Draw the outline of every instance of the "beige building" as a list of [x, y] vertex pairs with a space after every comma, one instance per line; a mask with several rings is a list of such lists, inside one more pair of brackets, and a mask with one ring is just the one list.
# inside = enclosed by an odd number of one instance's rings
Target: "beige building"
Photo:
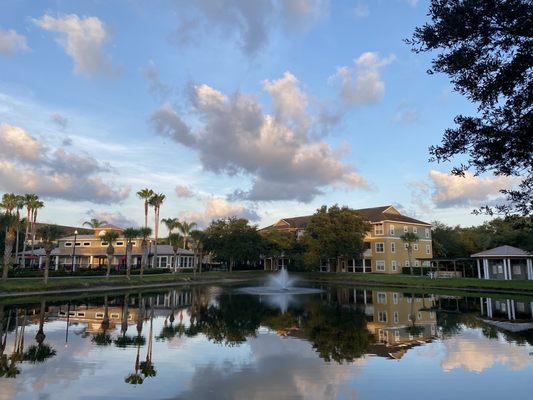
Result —
[[[364, 240], [366, 248], [362, 260], [341, 260], [341, 272], [370, 272], [396, 274], [401, 272], [403, 267], [409, 267], [412, 261], [415, 268], [423, 264], [428, 265], [433, 253], [430, 224], [401, 214], [394, 206], [384, 206], [379, 207], [360, 209], [356, 210], [364, 220], [370, 223], [372, 227]], [[312, 216], [306, 216], [281, 219], [273, 225], [263, 228], [264, 231], [273, 230], [279, 230], [293, 232], [299, 237], [303, 235]], [[413, 253], [410, 262], [407, 245], [401, 238], [404, 234], [409, 232], [413, 233], [418, 236], [418, 241], [413, 244]], [[277, 260], [265, 260], [265, 269], [277, 269], [281, 266], [287, 264], [288, 260], [281, 258]], [[321, 271], [327, 272], [332, 270], [333, 261], [323, 260], [323, 265], [319, 266]]]
[[[109, 244], [101, 239], [107, 231], [116, 231], [120, 236], [113, 242], [114, 252], [111, 263], [112, 267], [125, 266], [125, 261], [127, 240], [122, 235], [123, 229], [110, 224], [94, 229], [94, 234], [83, 234], [64, 237], [59, 239], [56, 248], [51, 252], [52, 259], [51, 268], [57, 269], [66, 267], [83, 268], [95, 268], [108, 265], [106, 251]], [[149, 265], [158, 268], [193, 268], [195, 260], [193, 251], [180, 248], [175, 256], [172, 246], [157, 244], [157, 259], [153, 260], [155, 249], [155, 240], [149, 239]], [[141, 246], [142, 238], [132, 239], [132, 266], [137, 268], [141, 266], [142, 251]], [[43, 267], [45, 262], [45, 254], [43, 248], [34, 250], [34, 255], [37, 259], [39, 267]], [[19, 262], [21, 262], [24, 256], [21, 252]], [[27, 256], [31, 253], [27, 251]]]

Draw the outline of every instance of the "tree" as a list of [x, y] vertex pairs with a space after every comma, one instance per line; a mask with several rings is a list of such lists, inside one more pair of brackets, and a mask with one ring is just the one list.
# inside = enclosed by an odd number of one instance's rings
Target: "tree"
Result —
[[31, 237], [32, 235], [31, 251], [32, 259], [33, 259], [35, 247], [36, 232], [37, 226], [36, 227], [38, 210], [44, 207], [44, 203], [39, 200], [35, 200], [30, 203], [31, 209]]
[[182, 238], [180, 234], [176, 233], [170, 233], [168, 237], [169, 243], [172, 246], [174, 258], [173, 259], [173, 272], [177, 272], [177, 253], [179, 249], [179, 243], [181, 242]]
[[216, 259], [228, 265], [231, 273], [236, 263], [245, 264], [253, 264], [259, 260], [261, 251], [261, 239], [256, 226], [250, 226], [247, 219], [232, 218], [222, 219], [212, 222], [209, 227], [205, 230], [204, 249], [214, 253]]
[[98, 228], [102, 226], [107, 224], [107, 221], [101, 220], [99, 220], [95, 218], [91, 218], [89, 221], [85, 221], [82, 225], [84, 226], [88, 226], [93, 229]]
[[363, 240], [366, 234], [370, 230], [370, 225], [363, 220], [356, 211], [347, 207], [341, 207], [335, 205], [330, 207], [322, 206], [312, 217], [308, 225], [303, 239], [306, 243], [308, 247], [308, 251], [307, 258], [313, 267], [322, 259], [335, 259], [337, 263], [335, 271], [340, 272], [340, 261], [344, 259], [360, 259], [364, 251], [364, 244]]
[[132, 240], [139, 237], [139, 230], [134, 228], [127, 228], [123, 230], [123, 235], [127, 242], [126, 247], [126, 276], [128, 280], [130, 279], [131, 271], [132, 257], [132, 253], [133, 249]]
[[266, 264], [266, 259], [271, 258], [273, 263], [277, 261], [280, 257], [287, 257], [293, 260], [297, 255], [295, 250], [297, 241], [295, 233], [282, 230], [270, 230], [261, 232], [262, 242], [262, 254], [265, 259]]
[[113, 246], [113, 242], [117, 239], [119, 235], [118, 232], [114, 231], [107, 231], [105, 234], [100, 237], [100, 239], [103, 243], [107, 243], [108, 245], [106, 251], [107, 258], [107, 262], [106, 277], [109, 278], [110, 274], [111, 265], [113, 257], [115, 251]]
[[144, 201], [144, 207], [145, 223], [144, 227], [147, 228], [148, 226], [148, 214], [149, 202], [150, 198], [154, 195], [154, 191], [150, 189], [146, 188], [137, 192], [137, 196], [142, 200]]
[[[16, 212], [17, 220], [20, 221], [21, 217], [20, 213], [23, 208], [24, 208], [25, 204], [25, 197], [21, 195], [16, 195]], [[15, 263], [18, 263], [19, 247], [20, 231], [21, 223], [17, 224], [16, 234], [15, 253]]]
[[56, 225], [51, 225], [47, 224], [42, 226], [38, 229], [39, 236], [43, 239], [44, 243], [45, 259], [45, 265], [43, 273], [44, 284], [47, 285], [48, 281], [50, 264], [51, 257], [51, 253], [55, 247], [55, 241], [65, 232], [61, 228]]
[[202, 273], [203, 261], [204, 249], [204, 245], [206, 238], [206, 236], [204, 232], [200, 230], [194, 230], [189, 233], [194, 243], [193, 249], [195, 250], [195, 268], [197, 268], [200, 275]]
[[[406, 41], [415, 53], [439, 51], [433, 60], [431, 73], [440, 72], [449, 76], [456, 90], [478, 106], [478, 116], [459, 115], [455, 119], [456, 127], [445, 130], [441, 145], [430, 147], [431, 159], [441, 162], [449, 161], [457, 155], [468, 154], [466, 162], [454, 168], [451, 173], [461, 176], [471, 168], [478, 174], [490, 171], [497, 175], [522, 177], [521, 184], [516, 188], [502, 191], [506, 196], [508, 202], [495, 207], [496, 211], [526, 215], [533, 213], [533, 142], [531, 138], [533, 116], [532, 112], [533, 98], [533, 26], [531, 19], [533, 4], [530, 0], [480, 0], [476, 1], [456, 0], [432, 0], [429, 10], [431, 21], [416, 29], [411, 38]], [[486, 206], [482, 209], [490, 214], [494, 211], [491, 207]]]
[[179, 220], [176, 218], [165, 218], [160, 221], [167, 227], [169, 236], [173, 233], [173, 230], [177, 228], [179, 223]]
[[192, 231], [197, 225], [194, 221], [189, 223], [186, 221], [177, 221], [177, 225], [176, 226], [183, 237], [183, 248], [187, 250], [187, 242], [190, 235]]
[[27, 266], [26, 265], [25, 261], [26, 259], [26, 246], [28, 241], [29, 235], [32, 219], [31, 220], [32, 212], [32, 205], [38, 200], [38, 196], [35, 194], [24, 194], [24, 202], [26, 209], [26, 220], [25, 233], [23, 245], [23, 267]]
[[141, 260], [141, 264], [140, 275], [141, 279], [143, 277], [144, 269], [147, 268], [148, 264], [148, 239], [152, 232], [151, 228], [147, 227], [144, 227], [139, 229], [139, 235], [142, 237], [141, 248], [142, 255]]
[[[408, 257], [409, 258], [410, 274], [413, 275], [413, 268], [414, 264], [413, 257], [413, 250], [414, 244], [418, 242], [419, 240], [418, 236], [412, 232], [408, 232], [401, 236], [402, 241], [407, 245]], [[420, 271], [423, 271], [422, 267]]]
[[43, 343], [46, 337], [44, 330], [44, 325], [46, 302], [42, 299], [41, 303], [39, 319], [39, 327], [37, 332], [35, 338], [37, 345], [30, 346], [24, 355], [24, 359], [29, 361], [33, 363], [46, 361], [45, 360], [56, 355], [56, 350], [50, 346]]
[[158, 240], [159, 222], [159, 218], [160, 208], [166, 197], [164, 194], [154, 194], [149, 200], [149, 204], [154, 207], [154, 213], [155, 217], [154, 224], [154, 234], [155, 238], [154, 254], [152, 262], [152, 267], [155, 268], [157, 262], [158, 250]]
[[9, 267], [11, 263], [11, 257], [13, 246], [15, 240], [16, 228], [19, 222], [15, 214], [11, 214], [7, 213], [0, 214], [0, 225], [4, 230], [4, 248], [3, 261], [2, 280], [5, 281], [7, 280], [8, 276]]

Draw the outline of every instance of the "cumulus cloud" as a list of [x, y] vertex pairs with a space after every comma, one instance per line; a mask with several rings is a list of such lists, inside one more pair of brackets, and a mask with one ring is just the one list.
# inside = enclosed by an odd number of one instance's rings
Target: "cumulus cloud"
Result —
[[395, 56], [391, 55], [386, 58], [380, 58], [378, 54], [374, 52], [365, 52], [355, 60], [352, 68], [345, 66], [339, 67], [334, 75], [329, 80], [339, 85], [339, 96], [342, 102], [349, 106], [358, 106], [376, 103], [383, 98], [385, 90], [385, 84], [382, 79], [381, 74], [381, 69], [395, 60]]
[[118, 202], [126, 198], [129, 194], [129, 188], [115, 185], [104, 181], [99, 174], [112, 172], [110, 165], [100, 162], [87, 154], [75, 154], [67, 151], [63, 148], [52, 149], [44, 145], [22, 128], [6, 124], [0, 124], [0, 188], [7, 191], [23, 193], [28, 192], [34, 192], [43, 197], [69, 200], [74, 201], [89, 201], [106, 204]]
[[193, 189], [188, 186], [182, 185], [177, 185], [175, 188], [175, 192], [178, 197], [181, 198], [190, 198], [195, 196], [195, 193]]
[[286, 32], [297, 29], [307, 29], [324, 14], [328, 4], [327, 0], [258, 0], [254, 1], [242, 0], [234, 0], [212, 1], [206, 0], [194, 1], [178, 0], [179, 14], [178, 28], [171, 35], [171, 41], [181, 44], [190, 42], [205, 32], [211, 32], [215, 31], [229, 40], [235, 40], [239, 48], [247, 55], [254, 55], [267, 44], [272, 33], [281, 27]]
[[13, 29], [7, 30], [0, 29], [0, 54], [9, 56], [19, 51], [23, 51], [28, 50], [26, 39], [24, 36], [19, 34]]
[[89, 218], [94, 218], [123, 228], [132, 227], [136, 227], [140, 225], [133, 219], [126, 216], [118, 211], [111, 212], [107, 211], [97, 211], [93, 209], [86, 212]]
[[141, 71], [142, 74], [148, 83], [149, 87], [149, 91], [152, 96], [157, 100], [163, 100], [167, 98], [171, 91], [170, 86], [163, 83], [160, 78], [159, 72], [154, 63], [150, 62], [148, 66]]
[[197, 223], [199, 227], [204, 227], [209, 225], [214, 220], [222, 219], [231, 217], [242, 218], [252, 221], [258, 221], [260, 218], [255, 209], [246, 206], [246, 205], [239, 203], [233, 203], [229, 202], [225, 199], [218, 197], [208, 197], [204, 199], [204, 209], [201, 211], [182, 212], [181, 217], [188, 221], [193, 221]]
[[111, 57], [104, 52], [103, 46], [109, 39], [109, 34], [103, 22], [98, 17], [89, 17], [81, 18], [75, 14], [55, 17], [45, 14], [41, 18], [33, 20], [36, 25], [46, 30], [59, 33], [59, 37], [57, 41], [74, 61], [74, 71], [76, 74], [83, 75], [89, 78], [100, 76], [113, 76], [117, 73], [112, 64]]
[[65, 117], [58, 113], [56, 113], [51, 116], [51, 120], [60, 127], [64, 129], [67, 127], [69, 120], [68, 122], [68, 118]]
[[432, 169], [429, 174], [431, 198], [437, 208], [457, 207], [466, 206], [479, 206], [488, 202], [495, 197], [499, 195], [500, 190], [510, 188], [517, 184], [517, 180], [511, 177], [501, 176], [483, 177], [475, 176], [470, 172], [466, 172], [464, 177], [456, 176], [451, 174], [440, 172]]
[[336, 150], [323, 140], [314, 138], [312, 134], [318, 123], [307, 111], [308, 102], [305, 93], [299, 88], [297, 79], [287, 72], [280, 80], [263, 82], [264, 90], [272, 96], [273, 114], [265, 114], [256, 98], [242, 93], [237, 93], [229, 97], [205, 84], [194, 86], [191, 91], [192, 114], [202, 125], [193, 132], [170, 105], [163, 106], [153, 114], [150, 120], [157, 134], [169, 137], [179, 143], [196, 150], [204, 169], [218, 173], [233, 175], [240, 173], [253, 177], [252, 189], [234, 192], [231, 199], [266, 200], [295, 199], [306, 202], [310, 201], [327, 186], [342, 186], [350, 188], [369, 188], [367, 184], [351, 165], [341, 162], [342, 150]]

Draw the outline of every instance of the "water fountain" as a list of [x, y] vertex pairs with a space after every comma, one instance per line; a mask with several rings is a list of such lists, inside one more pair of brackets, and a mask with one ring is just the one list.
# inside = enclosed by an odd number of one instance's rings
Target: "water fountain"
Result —
[[320, 289], [295, 286], [297, 279], [290, 277], [285, 267], [283, 267], [279, 272], [267, 278], [266, 285], [262, 286], [240, 288], [239, 291], [247, 294], [264, 295], [277, 295], [282, 294], [293, 295], [306, 294], [321, 293]]

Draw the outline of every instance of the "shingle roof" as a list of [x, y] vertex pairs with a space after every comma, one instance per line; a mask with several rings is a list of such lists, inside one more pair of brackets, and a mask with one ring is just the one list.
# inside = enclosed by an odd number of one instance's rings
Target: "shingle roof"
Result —
[[487, 257], [485, 258], [496, 257], [509, 257], [528, 258], [533, 257], [533, 255], [519, 248], [507, 245], [504, 245], [491, 249], [473, 254], [470, 256], [476, 258], [480, 258]]
[[[393, 221], [418, 224], [430, 225], [430, 224], [407, 216], [385, 211], [393, 206], [387, 205], [389, 206], [383, 206], [370, 208], [356, 209], [356, 210], [364, 220], [373, 223], [384, 221]], [[311, 220], [312, 215], [305, 216], [285, 218], [281, 219], [290, 225], [290, 228], [297, 229], [305, 229]], [[277, 228], [273, 225], [262, 228], [266, 230], [271, 229], [284, 229], [282, 228]]]

